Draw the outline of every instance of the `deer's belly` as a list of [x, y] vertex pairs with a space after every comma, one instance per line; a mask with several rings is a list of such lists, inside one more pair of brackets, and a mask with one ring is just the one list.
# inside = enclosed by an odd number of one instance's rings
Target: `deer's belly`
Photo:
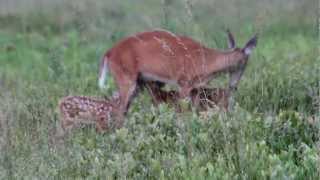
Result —
[[147, 81], [158, 81], [168, 84], [173, 85], [177, 85], [177, 80], [173, 79], [171, 79], [164, 77], [154, 74], [150, 73], [142, 73], [142, 78]]

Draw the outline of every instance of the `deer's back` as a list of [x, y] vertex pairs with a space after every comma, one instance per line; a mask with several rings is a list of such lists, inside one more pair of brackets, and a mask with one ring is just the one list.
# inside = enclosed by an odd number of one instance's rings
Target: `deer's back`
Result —
[[138, 72], [147, 77], [150, 74], [166, 79], [172, 80], [181, 76], [191, 76], [195, 73], [199, 73], [201, 69], [199, 69], [204, 62], [199, 60], [200, 57], [205, 57], [208, 53], [209, 49], [203, 46], [198, 42], [188, 37], [183, 36], [179, 36], [167, 31], [158, 30], [147, 32], [139, 33], [124, 39], [118, 43], [111, 49], [107, 52], [106, 56], [108, 57], [109, 63], [117, 64], [122, 67], [124, 67], [128, 73], [134, 73]]

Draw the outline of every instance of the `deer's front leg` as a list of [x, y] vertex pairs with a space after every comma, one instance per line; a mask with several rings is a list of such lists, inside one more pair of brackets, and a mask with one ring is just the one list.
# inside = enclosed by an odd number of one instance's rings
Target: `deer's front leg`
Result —
[[182, 103], [181, 105], [179, 101], [180, 106], [180, 110], [179, 111], [181, 112], [187, 109], [189, 110], [191, 102], [192, 102], [191, 97], [191, 92], [193, 88], [193, 84], [187, 81], [180, 81], [179, 84], [180, 88], [179, 93], [179, 99], [183, 99]]
[[190, 97], [190, 92], [191, 94], [192, 87], [189, 81], [185, 80], [179, 80], [178, 83], [180, 89], [179, 90], [179, 97], [180, 99], [184, 99], [188, 97]]
[[190, 99], [190, 93], [192, 89], [193, 88], [187, 87], [182, 87], [179, 92], [179, 98], [182, 99]]

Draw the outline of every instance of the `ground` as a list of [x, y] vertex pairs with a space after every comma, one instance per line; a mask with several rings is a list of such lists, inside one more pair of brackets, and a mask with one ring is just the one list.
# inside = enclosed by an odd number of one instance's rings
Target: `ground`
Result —
[[[64, 179], [68, 178], [105, 179], [230, 179], [320, 179], [319, 136], [319, 81], [318, 35], [316, 29], [316, 2], [303, 2], [292, 0], [270, 3], [248, 0], [224, 2], [210, 1], [168, 0], [159, 2], [140, 0], [134, 3], [127, 1], [95, 1], [73, 1], [47, 5], [42, 3], [41, 8], [24, 6], [18, 3], [16, 7], [11, 4], [9, 9], [1, 9], [0, 20], [0, 178], [29, 179]], [[74, 130], [62, 143], [57, 144], [52, 140], [58, 121], [57, 104], [59, 99], [67, 95], [110, 96], [116, 88], [110, 76], [108, 80], [108, 90], [100, 91], [97, 82], [99, 60], [107, 49], [111, 48], [115, 42], [126, 36], [154, 28], [163, 28], [179, 34], [185, 34], [212, 48], [227, 48], [225, 29], [229, 28], [234, 34], [239, 48], [255, 33], [259, 33], [258, 44], [252, 55], [235, 96], [236, 105], [234, 111], [227, 114], [212, 110], [204, 115], [191, 112], [179, 114], [164, 104], [159, 107], [152, 106], [148, 93], [140, 93], [135, 99], [127, 116], [125, 126], [119, 130], [103, 134], [97, 134], [92, 126]], [[222, 76], [211, 82], [211, 86], [223, 87], [228, 77]], [[246, 6], [253, 3], [253, 9]]]

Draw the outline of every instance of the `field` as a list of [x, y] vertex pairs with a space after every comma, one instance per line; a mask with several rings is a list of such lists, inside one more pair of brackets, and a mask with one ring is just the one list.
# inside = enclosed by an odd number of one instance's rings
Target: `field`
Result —
[[[127, 1], [87, 1], [83, 0], [57, 1], [42, 1], [0, 0], [0, 179], [320, 179], [320, 89], [320, 70], [317, 2], [292, 0], [276, 1], [231, 0], [227, 2], [204, 0], [174, 0], [152, 1], [147, 0]], [[97, 86], [98, 65], [103, 53], [119, 40], [134, 33], [149, 30], [155, 28], [163, 28], [178, 34], [185, 34], [212, 48], [226, 48], [228, 42], [224, 31], [227, 27], [234, 33], [238, 47], [242, 47], [252, 35], [259, 33], [258, 45], [252, 55], [235, 96], [235, 109], [228, 113], [212, 110], [200, 115], [194, 112], [178, 113], [164, 104], [159, 107], [153, 107], [147, 92], [140, 93], [133, 102], [123, 128], [103, 134], [97, 134], [92, 126], [76, 129], [60, 143], [53, 140], [58, 122], [57, 103], [60, 98], [69, 95], [110, 96], [116, 89], [112, 78], [108, 79], [108, 89], [102, 92]], [[212, 86], [225, 87], [228, 78], [225, 74], [211, 82]]]

